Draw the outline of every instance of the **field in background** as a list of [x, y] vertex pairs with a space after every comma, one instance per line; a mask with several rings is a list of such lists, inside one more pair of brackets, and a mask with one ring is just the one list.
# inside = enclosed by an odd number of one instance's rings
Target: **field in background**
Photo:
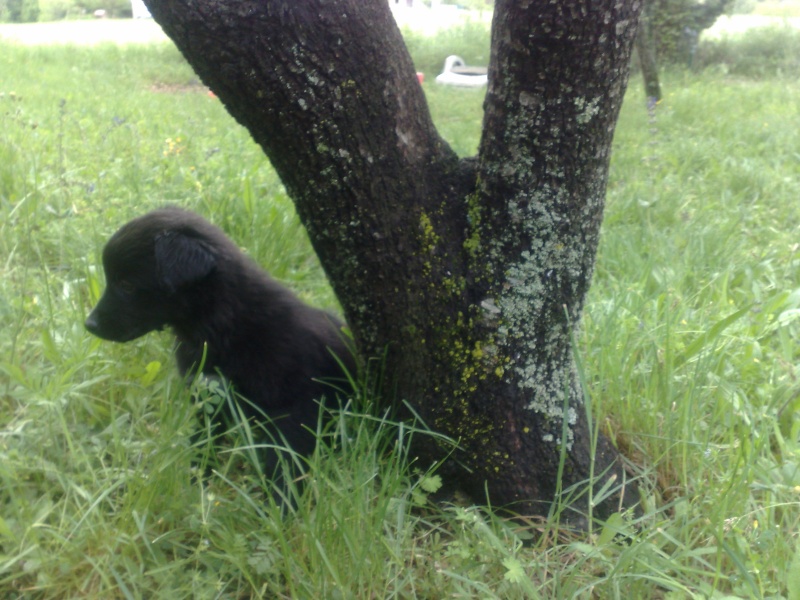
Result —
[[[618, 519], [586, 536], [570, 535], [551, 522], [522, 527], [482, 508], [428, 502], [436, 478], [402, 466], [409, 430], [348, 410], [335, 421], [343, 443], [336, 453], [321, 450], [295, 512], [284, 516], [265, 499], [270, 488], [248, 464], [245, 429], [207, 487], [192, 477], [192, 463], [211, 453], [206, 441], [191, 442], [194, 416], [174, 369], [167, 332], [123, 346], [101, 342], [84, 332], [82, 322], [103, 286], [98, 257], [106, 237], [127, 219], [166, 202], [191, 207], [217, 222], [255, 258], [309, 301], [333, 309], [337, 306], [280, 181], [249, 137], [206, 92], [171, 44], [125, 47], [103, 44], [91, 49], [0, 46], [0, 448], [0, 598], [333, 598], [692, 598], [799, 598], [800, 464], [800, 206], [800, 86], [795, 78], [727, 76], [724, 69], [663, 74], [665, 99], [648, 115], [638, 77], [633, 77], [617, 130], [603, 234], [593, 286], [587, 302], [581, 360], [594, 412], [641, 475], [644, 514], [637, 529]], [[480, 129], [482, 91], [442, 88], [427, 82], [424, 87], [439, 130], [462, 155], [475, 152]], [[485, 29], [470, 24], [435, 40], [413, 35], [408, 40], [417, 65], [430, 74], [453, 46], [473, 63], [486, 56]], [[624, 544], [614, 538], [620, 528], [629, 537]]]
[[[158, 24], [151, 19], [84, 19], [22, 24], [0, 23], [0, 41], [14, 42], [29, 45], [56, 44], [69, 44], [92, 45], [105, 42], [124, 43], [149, 43], [169, 40]], [[453, 5], [440, 5], [435, 9], [419, 6], [412, 9], [392, 4], [394, 15], [401, 28], [429, 37], [444, 34], [449, 30], [469, 24], [485, 26], [491, 21], [491, 11], [473, 11], [459, 10]], [[702, 34], [707, 38], [716, 38], [730, 34], [738, 34], [756, 28], [785, 25], [800, 29], [800, 4], [782, 3], [776, 4], [760, 3], [753, 14], [724, 15], [709, 29]]]
[[[0, 23], [0, 40], [11, 41], [28, 45], [55, 44], [71, 43], [85, 45], [91, 45], [104, 42], [125, 43], [147, 43], [169, 40], [158, 24], [151, 19], [82, 19], [20, 24]], [[460, 26], [467, 22], [486, 24], [491, 20], [491, 11], [472, 11], [458, 10], [455, 5], [442, 5], [433, 10], [423, 6], [408, 9], [403, 5], [393, 5], [393, 12], [399, 26], [429, 36], [441, 31]]]

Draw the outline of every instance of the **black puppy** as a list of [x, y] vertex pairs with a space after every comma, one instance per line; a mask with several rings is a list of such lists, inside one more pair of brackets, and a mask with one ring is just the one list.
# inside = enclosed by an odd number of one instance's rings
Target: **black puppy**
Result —
[[[297, 453], [308, 455], [314, 450], [315, 436], [307, 430], [316, 428], [321, 397], [334, 397], [334, 385], [345, 381], [342, 365], [352, 374], [355, 367], [353, 357], [343, 340], [342, 323], [327, 313], [304, 304], [293, 293], [269, 277], [219, 229], [196, 214], [172, 206], [151, 212], [127, 223], [111, 237], [102, 252], [107, 288], [85, 323], [87, 330], [102, 338], [123, 343], [169, 325], [176, 335], [176, 356], [181, 375], [193, 375], [201, 363], [203, 374], [224, 377], [238, 394], [250, 401], [239, 403], [244, 416], [262, 421], [268, 416], [267, 430], [281, 435]], [[265, 468], [270, 476], [278, 461], [273, 451], [265, 456]]]

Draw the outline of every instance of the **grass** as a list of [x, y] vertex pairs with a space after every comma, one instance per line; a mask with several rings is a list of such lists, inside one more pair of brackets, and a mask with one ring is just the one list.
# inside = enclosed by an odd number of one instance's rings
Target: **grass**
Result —
[[[196, 415], [171, 363], [169, 334], [153, 334], [125, 347], [99, 341], [85, 333], [81, 323], [103, 286], [97, 267], [102, 243], [124, 220], [170, 201], [196, 209], [220, 224], [267, 269], [319, 306], [337, 307], [282, 186], [257, 147], [197, 82], [176, 51], [166, 46], [120, 48], [108, 45], [93, 49], [2, 46], [0, 115], [0, 595], [4, 598], [443, 598], [588, 598], [799, 597], [800, 532], [800, 355], [800, 209], [800, 113], [795, 80], [733, 78], [718, 70], [699, 74], [665, 73], [662, 82], [666, 95], [653, 116], [646, 112], [640, 80], [633, 78], [616, 135], [603, 236], [585, 318], [581, 358], [594, 411], [642, 474], [645, 515], [625, 545], [614, 541], [616, 522], [584, 538], [565, 535], [552, 521], [521, 526], [482, 508], [428, 502], [436, 477], [403, 467], [403, 452], [413, 431], [361, 410], [364, 398], [333, 420], [344, 446], [319, 450], [294, 510], [285, 516], [270, 500], [272, 488], [249, 465], [246, 427], [234, 433], [233, 450], [220, 454], [218, 475], [204, 488], [192, 476], [192, 463], [210, 454], [208, 440], [190, 441]], [[441, 132], [461, 154], [475, 152], [480, 128], [481, 91], [440, 88], [426, 82], [425, 89]], [[436, 73], [443, 58], [418, 40], [414, 60]]]
[[738, 34], [723, 35], [715, 39], [704, 40], [700, 43], [693, 65], [700, 69], [708, 67], [724, 71], [727, 75], [751, 78], [770, 77], [796, 78], [800, 72], [800, 30], [784, 24], [757, 28]]
[[[587, 315], [587, 357], [596, 380], [589, 386], [619, 431], [632, 433], [631, 444], [655, 466], [665, 499], [675, 507], [670, 527], [680, 523], [686, 551], [710, 550], [713, 561], [699, 560], [692, 567], [713, 572], [727, 590], [747, 598], [786, 594], [784, 569], [794, 552], [800, 494], [798, 442], [798, 353], [796, 345], [800, 300], [797, 235], [800, 213], [792, 200], [800, 191], [800, 151], [791, 131], [800, 118], [790, 95], [798, 90], [779, 81], [745, 82], [708, 74], [698, 79], [683, 76], [666, 82], [667, 95], [648, 131], [642, 102], [629, 102], [639, 94], [635, 82], [617, 134], [603, 240]], [[638, 111], [635, 128], [627, 118]]]

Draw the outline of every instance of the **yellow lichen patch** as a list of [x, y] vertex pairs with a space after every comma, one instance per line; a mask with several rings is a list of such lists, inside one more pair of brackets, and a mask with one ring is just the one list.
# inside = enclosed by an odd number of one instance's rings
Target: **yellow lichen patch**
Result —
[[420, 215], [420, 227], [422, 235], [421, 251], [425, 253], [432, 253], [440, 242], [440, 237], [436, 233], [429, 216], [424, 211]]
[[476, 193], [470, 196], [467, 201], [467, 218], [469, 226], [469, 235], [463, 243], [464, 248], [472, 258], [476, 258], [480, 253], [482, 247], [480, 234], [481, 214], [481, 206]]

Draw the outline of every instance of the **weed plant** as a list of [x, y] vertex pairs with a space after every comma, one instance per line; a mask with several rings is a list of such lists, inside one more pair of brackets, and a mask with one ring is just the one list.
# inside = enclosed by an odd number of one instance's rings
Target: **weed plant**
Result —
[[[198, 409], [175, 373], [169, 334], [153, 334], [124, 346], [99, 341], [83, 331], [82, 321], [104, 286], [98, 264], [103, 242], [122, 222], [167, 202], [197, 210], [218, 223], [264, 266], [314, 304], [336, 310], [336, 303], [283, 188], [258, 147], [198, 82], [173, 47], [24, 48], [0, 47], [0, 388], [0, 597], [7, 598], [732, 598], [798, 598], [800, 509], [800, 359], [797, 340], [800, 335], [800, 113], [797, 82], [770, 78], [744, 82], [719, 72], [664, 74], [665, 98], [649, 116], [638, 79], [634, 78], [617, 127], [603, 235], [579, 346], [588, 397], [600, 428], [615, 438], [641, 480], [644, 514], [635, 521], [617, 515], [585, 536], [563, 532], [555, 521], [512, 522], [489, 509], [429, 501], [439, 481], [405, 460], [410, 435], [427, 435], [373, 411], [366, 390], [318, 432], [335, 446], [322, 445], [288, 509], [274, 504], [272, 486], [253, 467], [252, 436], [244, 423], [229, 433], [206, 480], [197, 471], [214, 452], [208, 436], [193, 437]], [[474, 153], [480, 132], [482, 92], [424, 85], [437, 124], [461, 155]], [[416, 41], [415, 60], [437, 66], [435, 42]], [[194, 391], [210, 401], [225, 390]]]

